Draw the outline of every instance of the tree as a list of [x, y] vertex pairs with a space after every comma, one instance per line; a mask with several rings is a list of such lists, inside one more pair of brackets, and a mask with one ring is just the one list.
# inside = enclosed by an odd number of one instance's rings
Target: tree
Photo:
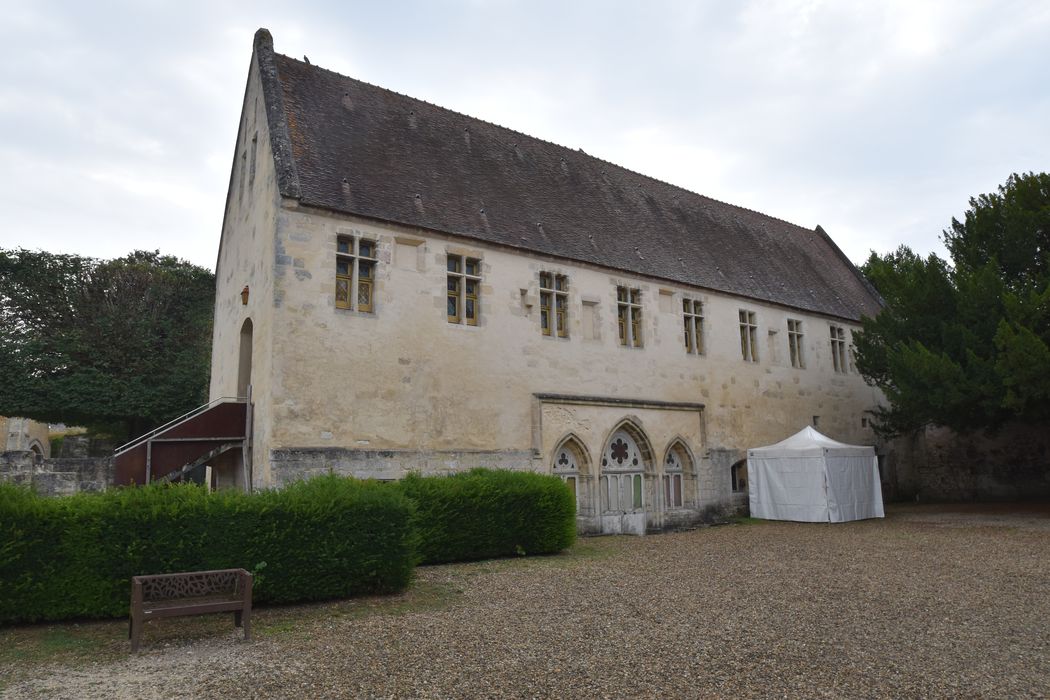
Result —
[[864, 377], [885, 392], [890, 406], [877, 415], [877, 426], [883, 434], [899, 434], [933, 423], [962, 431], [998, 427], [1010, 420], [1037, 422], [1050, 418], [1050, 173], [1013, 175], [994, 193], [972, 198], [962, 221], [953, 218], [943, 237], [951, 258], [951, 264], [932, 254], [924, 260], [905, 246], [883, 257], [873, 253], [862, 268], [887, 304], [875, 318], [863, 319], [863, 331], [856, 336], [857, 364]]
[[206, 397], [209, 372], [214, 276], [210, 271], [158, 252], [137, 251], [125, 257], [106, 261], [38, 251], [0, 249], [0, 415], [16, 415], [46, 421], [107, 428], [121, 437], [137, 435], [199, 405]]

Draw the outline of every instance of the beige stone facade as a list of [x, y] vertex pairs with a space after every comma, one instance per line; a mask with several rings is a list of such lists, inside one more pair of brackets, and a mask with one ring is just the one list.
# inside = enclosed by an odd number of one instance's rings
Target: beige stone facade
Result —
[[[329, 471], [393, 480], [413, 471], [440, 473], [484, 466], [558, 473], [576, 490], [582, 531], [642, 532], [684, 523], [709, 510], [743, 504], [745, 493], [732, 490], [731, 468], [750, 448], [778, 441], [810, 423], [837, 440], [870, 445], [874, 439], [865, 415], [881, 399], [842, 356], [837, 369], [832, 356], [831, 327], [841, 328], [847, 341], [857, 322], [438, 232], [308, 207], [279, 194], [256, 62], [252, 61], [219, 254], [211, 390], [212, 397], [243, 395], [249, 382], [255, 411], [249, 480], [255, 488], [275, 487], [309, 474]], [[374, 287], [370, 312], [336, 308], [337, 241], [341, 238], [375, 244]], [[477, 326], [449, 322], [446, 295], [449, 255], [480, 260]], [[567, 280], [567, 338], [542, 333], [540, 274], [550, 272]], [[638, 291], [640, 347], [621, 345], [618, 322], [618, 287]], [[688, 352], [684, 334], [683, 300], [702, 303], [703, 353]], [[755, 361], [745, 361], [741, 338], [741, 311], [755, 324]], [[801, 322], [801, 365], [793, 368], [788, 335], [788, 320]], [[574, 468], [560, 470], [555, 461], [566, 447]], [[626, 453], [638, 465], [609, 464]], [[609, 452], [626, 435], [621, 452]]]
[[3, 441], [3, 451], [32, 451], [38, 460], [50, 457], [49, 429], [47, 424], [24, 418], [0, 416], [0, 437]]

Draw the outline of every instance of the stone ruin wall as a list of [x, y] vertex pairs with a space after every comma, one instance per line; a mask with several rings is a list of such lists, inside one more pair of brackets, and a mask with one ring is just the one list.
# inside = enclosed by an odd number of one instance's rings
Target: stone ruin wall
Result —
[[[26, 485], [41, 495], [50, 496], [70, 495], [81, 492], [91, 492], [104, 490], [113, 484], [114, 472], [110, 445], [94, 444], [85, 437], [67, 436], [63, 441], [60, 455], [42, 459], [34, 451], [27, 449], [11, 449], [0, 452], [0, 481]], [[101, 453], [108, 456], [93, 456]]]
[[4, 451], [39, 450], [41, 456], [45, 458], [50, 457], [49, 429], [47, 424], [24, 418], [0, 416], [0, 448]]
[[929, 427], [915, 435], [894, 441], [883, 464], [883, 477], [891, 492], [884, 493], [888, 500], [952, 501], [1033, 499], [1050, 497], [1050, 433], [1041, 426], [1007, 425], [995, 434], [984, 431], [962, 434], [943, 427]]

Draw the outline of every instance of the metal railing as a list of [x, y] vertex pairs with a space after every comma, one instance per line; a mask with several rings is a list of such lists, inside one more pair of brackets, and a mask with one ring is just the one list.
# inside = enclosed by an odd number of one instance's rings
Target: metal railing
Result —
[[248, 397], [231, 396], [225, 396], [216, 398], [181, 415], [158, 427], [118, 447], [114, 451], [114, 457], [118, 456], [146, 442], [158, 434], [170, 428], [179, 423], [207, 410], [216, 404], [223, 402], [232, 401], [240, 403], [245, 403]]

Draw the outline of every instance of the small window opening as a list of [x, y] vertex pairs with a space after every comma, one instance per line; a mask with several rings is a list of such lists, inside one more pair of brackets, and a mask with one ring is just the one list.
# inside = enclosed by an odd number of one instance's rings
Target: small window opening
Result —
[[641, 329], [642, 313], [640, 290], [623, 286], [617, 286], [617, 308], [618, 312], [617, 321], [620, 344], [629, 347], [642, 347], [642, 333]]
[[447, 319], [449, 323], [477, 326], [479, 321], [480, 305], [481, 263], [479, 259], [449, 254], [447, 258]]
[[830, 339], [834, 372], [844, 374], [848, 371], [845, 329], [840, 326], [830, 324]]
[[739, 493], [747, 490], [747, 465], [746, 460], [741, 460], [731, 466], [731, 485], [733, 493]]
[[337, 239], [336, 264], [336, 281], [335, 304], [337, 308], [352, 310], [367, 313], [374, 313], [374, 291], [376, 267], [376, 241], [341, 234]]
[[739, 310], [740, 338], [742, 357], [744, 361], [758, 363], [757, 325], [755, 312], [746, 310]]
[[803, 349], [803, 342], [802, 321], [794, 319], [787, 319], [788, 333], [789, 351], [792, 368], [805, 369], [805, 363]]
[[683, 302], [684, 336], [684, 342], [687, 353], [702, 355], [705, 351], [703, 304], [698, 300], [685, 298]]
[[539, 276], [540, 286], [540, 316], [542, 333], [547, 336], [568, 337], [568, 276], [545, 272], [541, 272]]

